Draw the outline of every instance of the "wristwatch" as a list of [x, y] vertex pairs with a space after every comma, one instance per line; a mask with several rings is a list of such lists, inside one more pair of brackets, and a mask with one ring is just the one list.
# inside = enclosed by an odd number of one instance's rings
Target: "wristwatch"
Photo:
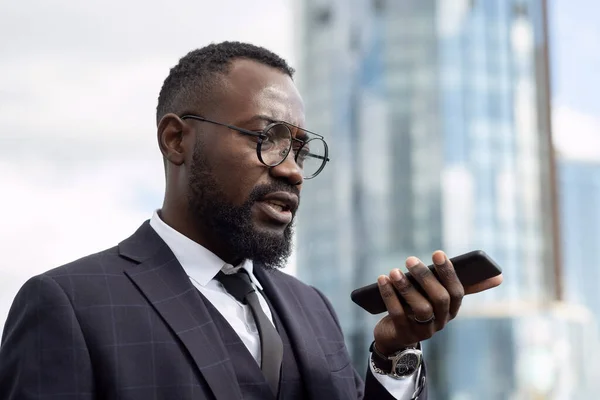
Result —
[[371, 363], [374, 371], [379, 374], [387, 375], [396, 379], [404, 379], [411, 376], [420, 369], [422, 362], [422, 351], [417, 347], [409, 347], [398, 351], [389, 356], [386, 356], [380, 353], [373, 342], [370, 347], [371, 357]]

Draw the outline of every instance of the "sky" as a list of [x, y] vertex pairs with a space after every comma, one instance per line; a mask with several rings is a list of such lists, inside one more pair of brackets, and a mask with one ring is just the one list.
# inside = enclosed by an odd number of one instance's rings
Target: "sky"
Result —
[[[297, 20], [291, 0], [217, 1], [176, 1], [102, 0], [101, 6], [89, 7], [91, 3], [61, 0], [0, 1], [0, 176], [2, 221], [0, 230], [0, 327], [18, 289], [30, 277], [88, 254], [113, 246], [131, 234], [161, 204], [164, 187], [162, 161], [156, 144], [154, 116], [158, 92], [171, 67], [190, 50], [223, 40], [249, 41], [269, 48], [295, 64], [297, 55], [294, 48]], [[594, 99], [600, 88], [596, 72], [600, 70], [600, 56], [592, 44], [600, 35], [596, 17], [600, 11], [600, 2], [592, 0], [552, 0], [555, 141], [565, 156], [600, 159], [600, 103]]]
[[600, 15], [600, 3], [596, 0], [548, 0], [550, 4], [549, 15], [551, 27], [550, 34], [550, 53], [553, 99], [553, 119], [554, 141], [559, 154], [567, 158], [579, 159], [596, 161], [600, 160], [600, 102], [597, 97], [600, 92], [600, 53], [597, 49], [597, 43], [600, 38], [600, 25], [594, 16]]
[[128, 236], [161, 205], [164, 182], [162, 159], [156, 143], [155, 110], [159, 90], [171, 67], [190, 50], [224, 40], [241, 40], [260, 44], [294, 62], [292, 9], [288, 0], [221, 1], [215, 2], [179, 0], [169, 2], [105, 0], [90, 8], [91, 3], [65, 0], [0, 1], [0, 175], [2, 221], [0, 228], [0, 323], [2, 327], [11, 303], [20, 286], [32, 276], [84, 256], [113, 246]]

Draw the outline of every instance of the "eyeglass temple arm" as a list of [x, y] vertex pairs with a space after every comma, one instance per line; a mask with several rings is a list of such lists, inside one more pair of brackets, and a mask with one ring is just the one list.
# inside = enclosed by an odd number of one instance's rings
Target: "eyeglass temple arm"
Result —
[[[210, 120], [203, 117], [188, 114], [181, 116], [181, 119], [193, 119], [218, 125], [227, 127], [228, 128], [245, 134], [257, 137], [264, 137], [264, 132], [256, 132], [244, 129], [239, 127]], [[321, 160], [330, 161], [329, 157], [320, 156], [312, 153], [308, 153], [307, 156]], [[305, 141], [295, 138], [292, 139], [302, 143], [306, 143]], [[322, 139], [322, 136], [314, 133], [310, 132], [312, 134], [318, 136]]]
[[317, 155], [312, 153], [309, 153], [305, 155], [308, 157], [315, 158], [321, 160], [329, 161], [331, 160], [327, 157]]
[[217, 125], [223, 126], [241, 133], [257, 137], [264, 137], [264, 132], [256, 132], [235, 126], [210, 120], [203, 117], [192, 115], [183, 115], [180, 119], [194, 119], [200, 121], [211, 123]]

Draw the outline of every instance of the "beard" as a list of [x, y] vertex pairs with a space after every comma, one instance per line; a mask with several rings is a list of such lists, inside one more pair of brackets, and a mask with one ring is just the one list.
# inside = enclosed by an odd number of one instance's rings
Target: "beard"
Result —
[[267, 194], [279, 191], [289, 192], [299, 195], [298, 188], [283, 181], [279, 181], [255, 187], [246, 200], [241, 206], [236, 206], [225, 200], [226, 196], [215, 178], [209, 165], [201, 150], [202, 146], [197, 144], [194, 150], [189, 181], [188, 204], [190, 214], [196, 224], [207, 228], [210, 235], [216, 239], [232, 259], [241, 260], [251, 259], [254, 264], [267, 269], [280, 268], [284, 266], [291, 253], [294, 220], [284, 228], [283, 233], [271, 232], [258, 229], [253, 223], [252, 214], [252, 206]]

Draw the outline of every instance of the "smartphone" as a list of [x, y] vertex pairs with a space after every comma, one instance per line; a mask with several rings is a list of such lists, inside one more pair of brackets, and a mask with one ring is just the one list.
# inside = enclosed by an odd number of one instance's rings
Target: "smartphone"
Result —
[[[472, 285], [501, 274], [501, 268], [483, 251], [478, 250], [460, 255], [450, 259], [453, 265], [457, 275], [463, 286]], [[379, 314], [387, 311], [384, 301], [381, 297], [377, 283], [375, 283], [354, 290], [351, 294], [351, 299], [358, 305], [371, 314]], [[409, 272], [405, 272], [405, 274], [417, 288], [420, 288]], [[433, 265], [428, 266], [437, 278], [438, 277]]]

